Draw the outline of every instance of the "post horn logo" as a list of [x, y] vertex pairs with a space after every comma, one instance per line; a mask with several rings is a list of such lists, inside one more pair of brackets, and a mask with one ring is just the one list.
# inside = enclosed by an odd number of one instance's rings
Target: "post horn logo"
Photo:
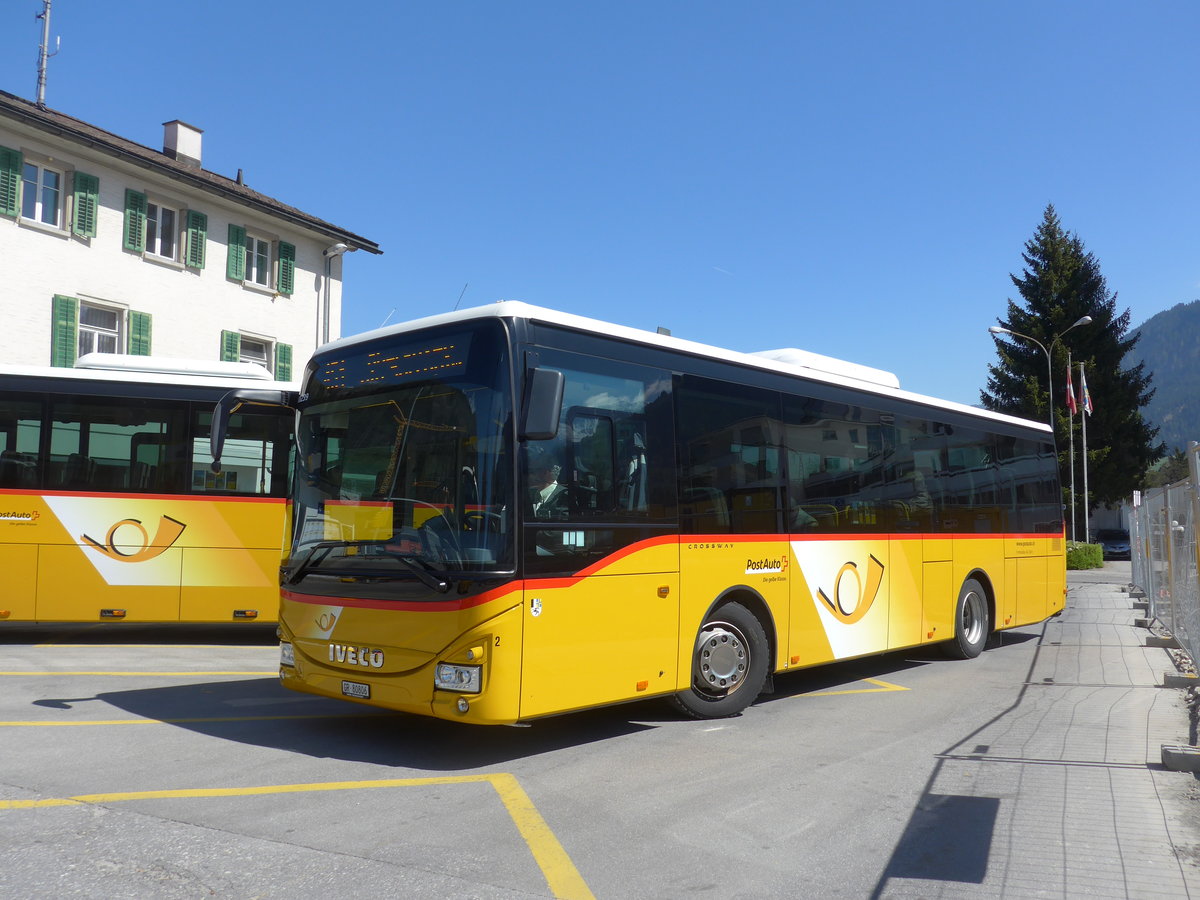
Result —
[[[818, 596], [841, 623], [848, 625], [855, 624], [867, 614], [876, 598], [883, 577], [884, 567], [883, 563], [871, 554], [868, 560], [865, 590], [857, 565], [853, 562], [848, 562], [843, 565], [835, 580], [833, 601], [820, 588], [817, 592]], [[848, 576], [852, 576], [853, 586], [847, 583]]]
[[[98, 541], [85, 534], [81, 536], [82, 540], [102, 554], [114, 560], [124, 562], [142, 562], [158, 557], [173, 545], [187, 526], [183, 523], [163, 514], [160, 519], [156, 533], [152, 541], [140, 520], [132, 518], [123, 519], [114, 524], [108, 531], [104, 543]], [[141, 533], [141, 547], [123, 542], [119, 547], [116, 540], [116, 532], [125, 526], [129, 526]]]

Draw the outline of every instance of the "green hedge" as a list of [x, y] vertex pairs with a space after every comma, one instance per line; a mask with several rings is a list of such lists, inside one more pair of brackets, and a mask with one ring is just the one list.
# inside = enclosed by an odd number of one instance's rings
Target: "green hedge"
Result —
[[1066, 554], [1067, 570], [1074, 570], [1099, 568], [1103, 566], [1102, 545], [1068, 541]]

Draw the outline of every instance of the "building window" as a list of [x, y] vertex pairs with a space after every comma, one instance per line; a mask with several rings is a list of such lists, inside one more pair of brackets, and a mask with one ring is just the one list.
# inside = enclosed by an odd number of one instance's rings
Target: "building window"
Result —
[[93, 352], [114, 353], [147, 356], [152, 352], [152, 314], [55, 294], [52, 304], [51, 366], [72, 367], [79, 355]]
[[271, 261], [271, 243], [255, 236], [247, 234], [245, 240], [245, 280], [266, 287], [270, 287]]
[[232, 362], [254, 363], [262, 366], [272, 373], [277, 381], [291, 381], [292, 375], [293, 349], [291, 345], [272, 341], [264, 338], [245, 336], [235, 331], [221, 331], [221, 360]]
[[259, 364], [270, 371], [269, 358], [269, 348], [266, 342], [244, 337], [240, 339], [239, 362]]
[[35, 221], [58, 228], [61, 221], [62, 189], [63, 173], [25, 161], [23, 170], [22, 218]]
[[79, 356], [92, 352], [117, 353], [123, 346], [121, 331], [122, 317], [121, 312], [115, 309], [81, 302], [79, 309], [78, 338], [77, 352]]
[[176, 259], [179, 215], [176, 210], [153, 203], [146, 204], [146, 237], [145, 252], [168, 259]]

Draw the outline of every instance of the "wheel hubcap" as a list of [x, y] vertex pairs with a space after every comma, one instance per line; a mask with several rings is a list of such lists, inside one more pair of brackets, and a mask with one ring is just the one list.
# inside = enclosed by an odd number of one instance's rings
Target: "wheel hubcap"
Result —
[[969, 643], [974, 644], [978, 642], [982, 636], [983, 626], [986, 614], [982, 599], [978, 593], [971, 592], [964, 599], [962, 612], [961, 631]]
[[699, 635], [697, 644], [695, 681], [698, 688], [709, 694], [725, 695], [735, 690], [742, 683], [749, 665], [749, 654], [746, 638], [729, 623], [715, 622], [706, 625]]

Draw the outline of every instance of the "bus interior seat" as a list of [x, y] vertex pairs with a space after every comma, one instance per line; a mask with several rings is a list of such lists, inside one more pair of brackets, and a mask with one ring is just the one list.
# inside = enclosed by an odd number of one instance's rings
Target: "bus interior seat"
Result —
[[128, 488], [133, 491], [145, 492], [153, 489], [155, 485], [155, 479], [157, 467], [141, 461], [136, 461], [130, 465]]
[[692, 530], [698, 532], [724, 533], [730, 531], [730, 516], [727, 501], [723, 493], [712, 487], [695, 487], [686, 489], [683, 494], [683, 513], [690, 521]]
[[0, 453], [0, 486], [17, 488], [26, 487], [34, 487], [36, 482], [36, 463], [33, 456], [13, 450], [5, 450]]
[[60, 486], [69, 489], [85, 489], [91, 487], [95, 473], [95, 461], [78, 453], [72, 453], [67, 458], [61, 473]]

